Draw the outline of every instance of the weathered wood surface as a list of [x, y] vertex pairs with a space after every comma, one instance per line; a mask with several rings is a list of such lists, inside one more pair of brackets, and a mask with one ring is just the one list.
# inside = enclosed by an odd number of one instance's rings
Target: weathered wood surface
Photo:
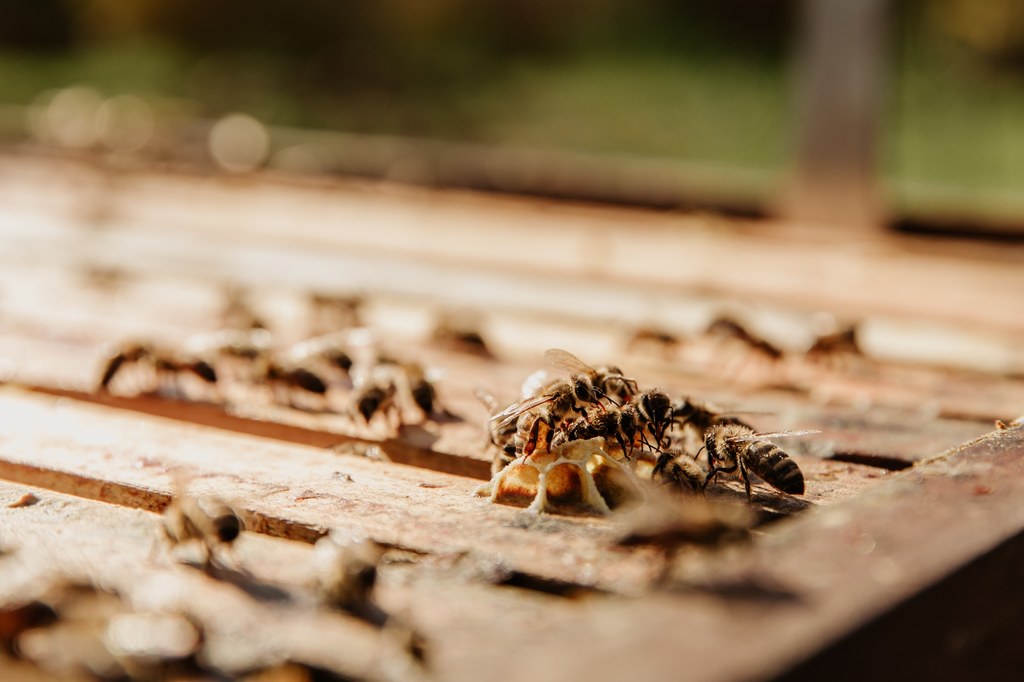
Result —
[[[325, 450], [291, 445], [128, 413], [120, 413], [68, 400], [26, 395], [11, 390], [0, 392], [4, 428], [0, 438], [0, 477], [144, 509], [161, 510], [173, 494], [173, 472], [179, 470], [192, 477], [196, 492], [215, 493], [246, 510], [248, 527], [282, 537], [313, 540], [332, 527], [354, 527], [385, 544], [433, 554], [469, 553], [498, 556], [522, 572], [550, 579], [596, 585], [608, 591], [634, 591], [651, 578], [650, 556], [603, 551], [599, 547], [621, 530], [603, 519], [554, 517], [540, 520], [516, 508], [495, 505], [472, 494], [479, 481]], [[797, 457], [810, 480], [806, 497], [795, 507], [830, 503], [851, 495], [885, 477], [884, 470], [808, 457]], [[564, 558], [566, 551], [587, 557], [567, 564]]]
[[944, 321], [947, 335], [964, 323], [980, 334], [996, 334], [997, 358], [972, 358], [997, 363], [1000, 372], [1022, 364], [1009, 335], [1024, 330], [1013, 311], [1024, 287], [1017, 273], [1023, 255], [1019, 245], [995, 247], [968, 243], [940, 246], [926, 240], [860, 234], [856, 240], [788, 232], [786, 226], [767, 226], [652, 212], [592, 209], [457, 193], [439, 193], [382, 185], [339, 183], [324, 187], [250, 179], [221, 180], [155, 173], [110, 174], [94, 167], [67, 161], [6, 158], [0, 164], [0, 201], [6, 207], [2, 231], [17, 246], [7, 252], [12, 260], [119, 265], [130, 272], [225, 278], [247, 285], [297, 289], [365, 290], [457, 304], [638, 325], [663, 320], [676, 326], [705, 314], [708, 306], [728, 305], [738, 299], [817, 312], [826, 303], [829, 311], [851, 318], [878, 317], [899, 325], [921, 321]]
[[[765, 430], [784, 428], [819, 428], [824, 432], [811, 451], [825, 458], [834, 454], [867, 462], [906, 463], [942, 450], [984, 432], [995, 418], [1007, 419], [1024, 412], [1024, 381], [961, 372], [878, 366], [862, 359], [847, 369], [794, 361], [780, 368], [763, 366], [726, 353], [724, 373], [720, 362], [697, 364], [625, 352], [609, 356], [577, 351], [596, 364], [611, 358], [646, 386], [660, 386], [674, 394], [712, 400], [732, 408], [770, 413], [750, 419]], [[0, 322], [0, 369], [7, 380], [30, 386], [63, 390], [82, 398], [95, 387], [104, 359], [119, 338], [151, 339], [173, 348], [190, 335], [217, 329], [221, 291], [216, 287], [167, 278], [143, 280], [112, 293], [79, 288], [73, 276], [6, 273], [0, 281], [7, 282], [4, 319]], [[543, 365], [539, 350], [534, 357], [516, 356], [496, 362], [423, 346], [422, 340], [382, 333], [380, 342], [399, 356], [416, 359], [443, 372], [438, 384], [444, 405], [463, 419], [421, 431], [409, 430], [411, 450], [393, 442], [401, 461], [412, 463], [418, 452], [433, 451], [434, 468], [477, 476], [486, 475], [480, 464], [443, 459], [448, 455], [484, 460], [482, 425], [488, 414], [473, 396], [474, 389], [483, 386], [508, 402], [516, 398], [522, 379]], [[274, 432], [286, 440], [326, 446], [343, 437], [374, 437], [344, 418], [306, 414], [267, 405], [268, 395], [248, 389], [235, 394], [230, 415], [220, 415], [216, 407], [139, 398], [134, 404], [142, 410], [264, 435]], [[270, 319], [281, 327], [299, 327], [306, 311], [300, 295], [287, 300], [278, 295], [277, 316]], [[758, 385], [751, 380], [767, 372], [775, 382], [796, 381], [783, 390]], [[126, 399], [99, 397], [109, 404], [130, 405]]]
[[[1009, 502], [1022, 484], [1020, 429], [989, 433], [994, 419], [1024, 414], [1020, 317], [1007, 314], [1021, 297], [1020, 248], [950, 245], [866, 235], [841, 249], [827, 237], [700, 218], [591, 209], [361, 185], [292, 185], [254, 178], [227, 181], [155, 174], [111, 175], [73, 162], [0, 160], [0, 380], [12, 384], [0, 390], [0, 479], [35, 487], [36, 505], [1, 506], [0, 546], [15, 536], [37, 563], [72, 570], [77, 560], [92, 575], [123, 585], [130, 560], [108, 560], [108, 550], [146, 536], [157, 521], [151, 514], [170, 503], [176, 470], [190, 473], [193, 492], [213, 492], [236, 503], [252, 531], [239, 546], [244, 566], [262, 581], [285, 584], [289, 607], [303, 605], [309, 543], [333, 526], [363, 532], [389, 546], [392, 560], [382, 566], [381, 600], [390, 611], [410, 613], [430, 641], [440, 679], [666, 679], [765, 679], [841, 653], [846, 634], [877, 631], [876, 618], [899, 618], [904, 600], [936, 589], [961, 597], [964, 588], [941, 578], [1009, 547], [1024, 524]], [[751, 541], [720, 549], [617, 546], [626, 519], [534, 515], [472, 496], [489, 468], [482, 429], [487, 413], [471, 394], [480, 385], [509, 402], [551, 346], [566, 347], [592, 363], [616, 362], [642, 383], [740, 410], [760, 430], [818, 428], [821, 433], [785, 442], [808, 480], [805, 498], [787, 498], [757, 484], [754, 505], [765, 521]], [[193, 334], [219, 329], [225, 284], [244, 284], [283, 348], [309, 333], [308, 294], [367, 290], [366, 321], [389, 352], [444, 370], [437, 386], [446, 407], [463, 419], [407, 426], [396, 440], [355, 426], [345, 416], [279, 407], [258, 387], [222, 386], [221, 396], [189, 389], [189, 401], [135, 393], [129, 379], [104, 396], [92, 392], [111, 343], [144, 338], [174, 348]], [[424, 344], [438, 304], [481, 306], [483, 330], [499, 354], [486, 361]], [[815, 311], [862, 318], [867, 356], [814, 364], [803, 357]], [[780, 362], [764, 362], [720, 347], [697, 333], [716, 313], [738, 311], [787, 352]], [[662, 321], [683, 340], [677, 347], [626, 348], [632, 330]], [[264, 617], [267, 604], [229, 602], [240, 618]], [[744, 499], [735, 480], [720, 490], [716, 500]], [[0, 481], [0, 493], [15, 501], [28, 489]], [[203, 583], [213, 605], [227, 586]], [[367, 459], [373, 443], [392, 461]], [[753, 303], [735, 308], [733, 297], [753, 293]], [[376, 661], [347, 659], [362, 671]], [[310, 657], [324, 640], [309, 636]]]
[[[94, 584], [119, 593], [141, 610], [187, 614], [200, 624], [216, 670], [231, 677], [286, 660], [300, 661], [361, 679], [401, 679], [416, 673], [398, 668], [388, 675], [386, 657], [395, 655], [371, 625], [338, 612], [317, 606], [313, 588], [315, 573], [310, 546], [245, 533], [234, 547], [231, 557], [211, 575], [175, 561], [161, 542], [157, 515], [42, 490], [0, 482], [0, 544], [7, 553], [0, 563], [0, 604], [34, 597], [55, 576]], [[34, 494], [39, 501], [29, 507], [13, 508], [8, 504], [26, 494]]]
[[[967, 560], [1020, 541], [1024, 515], [1018, 502], [1024, 491], [1024, 432], [1020, 428], [993, 433], [923, 464], [853, 498], [775, 525], [752, 543], [716, 552], [678, 552], [665, 582], [614, 600], [593, 595], [580, 601], [549, 594], [489, 586], [485, 570], [461, 559], [430, 553], [383, 566], [380, 602], [416, 623], [429, 643], [433, 674], [440, 679], [549, 679], [663, 679], [685, 673], [689, 679], [769, 679], [805, 660], [919, 592], [959, 570]], [[5, 586], [14, 590], [45, 567], [102, 582], [142, 600], [158, 579], [175, 581], [176, 607], [198, 615], [215, 636], [232, 645], [235, 662], [288, 655], [351, 671], [374, 670], [376, 648], [361, 641], [371, 634], [340, 616], [315, 612], [308, 604], [308, 551], [298, 544], [246, 535], [239, 543], [237, 561], [250, 582], [282, 597], [271, 605], [229, 582], [212, 581], [194, 569], [148, 560], [157, 521], [152, 515], [73, 498], [45, 490], [2, 483], [0, 487], [0, 545], [17, 551], [0, 561]], [[967, 646], [907, 648], [897, 636], [858, 661], [857, 673], [972, 671], [964, 666], [986, 651], [987, 635], [1018, 623], [1021, 611], [1011, 609], [993, 622], [986, 622], [988, 610], [972, 608], [965, 619], [914, 623], [912, 629], [944, 641], [960, 632]], [[600, 533], [589, 533], [589, 551], [571, 543], [558, 549], [561, 562], [596, 561], [595, 549], [611, 550]], [[529, 544], [544, 543], [557, 525], [529, 530]], [[40, 498], [35, 505], [11, 508], [27, 491]], [[1014, 577], [1003, 572], [997, 587], [1012, 590]], [[853, 679], [849, 669], [836, 674]]]

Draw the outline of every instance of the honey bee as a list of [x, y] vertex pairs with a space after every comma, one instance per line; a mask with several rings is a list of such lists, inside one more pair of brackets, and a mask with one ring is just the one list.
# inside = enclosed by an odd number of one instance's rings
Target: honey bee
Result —
[[629, 403], [623, 407], [623, 411], [635, 410], [637, 423], [640, 428], [641, 439], [650, 445], [660, 448], [665, 440], [667, 430], [673, 420], [673, 408], [671, 399], [668, 395], [657, 389], [648, 389], [633, 397]]
[[641, 353], [646, 352], [652, 354], [660, 355], [662, 359], [667, 360], [671, 359], [682, 343], [679, 337], [671, 332], [657, 327], [644, 326], [636, 329], [627, 339], [625, 343], [626, 351], [632, 353]]
[[393, 375], [389, 372], [382, 372], [378, 369], [367, 376], [359, 379], [349, 399], [349, 413], [353, 418], [358, 415], [366, 426], [369, 426], [374, 417], [379, 414], [384, 416], [392, 431], [397, 431], [401, 421], [400, 409], [396, 401], [397, 390]]
[[998, 430], [1003, 430], [1024, 427], [1024, 415], [1008, 422], [1005, 422], [999, 419], [995, 420], [995, 425]]
[[744, 345], [756, 353], [761, 355], [772, 361], [777, 361], [783, 358], [784, 353], [781, 349], [764, 339], [755, 335], [738, 321], [730, 317], [724, 316], [717, 318], [710, 323], [706, 330], [706, 334], [721, 338], [732, 339]]
[[517, 423], [516, 453], [530, 455], [537, 444], [529, 439], [523, 440], [522, 433], [527, 432], [535, 419], [543, 419], [552, 430], [558, 428], [567, 420], [586, 415], [587, 406], [600, 405], [598, 395], [587, 377], [580, 375], [575, 375], [567, 379], [558, 381], [550, 386], [546, 393], [517, 402], [491, 417], [490, 421], [497, 424], [491, 428], [501, 429], [510, 423]]
[[607, 398], [619, 406], [637, 393], [637, 382], [625, 376], [620, 368], [613, 366], [603, 366], [595, 369], [571, 353], [562, 349], [553, 348], [545, 351], [545, 358], [549, 365], [568, 371], [573, 377], [582, 376], [586, 378], [600, 397]]
[[212, 496], [191, 497], [183, 494], [178, 494], [164, 512], [162, 519], [162, 529], [164, 536], [172, 548], [188, 543], [198, 543], [203, 549], [203, 567], [208, 570], [211, 566], [214, 548], [221, 546], [230, 546], [237, 538], [244, 528], [242, 521], [236, 512], [224, 502]]
[[384, 553], [384, 547], [369, 539], [345, 539], [335, 531], [317, 540], [315, 548], [315, 556], [318, 564], [317, 583], [321, 598], [327, 605], [345, 610], [359, 616], [367, 615], [377, 577], [377, 566]]
[[398, 362], [392, 361], [396, 374], [396, 386], [409, 403], [420, 411], [426, 419], [442, 411], [439, 404], [435, 385], [428, 379], [427, 372], [419, 362]]
[[149, 344], [141, 343], [128, 343], [105, 359], [102, 373], [96, 389], [97, 392], [107, 392], [115, 377], [127, 367], [144, 361], [149, 362], [153, 355], [153, 350]]
[[863, 355], [857, 337], [857, 325], [850, 324], [834, 331], [817, 336], [814, 342], [806, 352], [809, 357], [822, 356], [843, 353], [855, 355]]
[[300, 365], [283, 364], [275, 360], [268, 360], [263, 364], [262, 381], [269, 387], [278, 401], [294, 408], [301, 408], [305, 405], [295, 399], [297, 395], [313, 396], [318, 401], [326, 396], [328, 387], [325, 381], [316, 373]]
[[708, 472], [698, 464], [696, 460], [687, 453], [677, 451], [668, 450], [660, 452], [651, 473], [652, 480], [665, 484], [680, 492], [688, 492], [702, 495], [708, 479]]
[[[516, 458], [515, 436], [517, 429], [516, 420], [500, 423], [493, 421], [488, 421], [488, 443], [493, 446], [494, 454], [491, 470], [492, 475], [499, 471]], [[491, 417], [500, 412], [499, 403], [493, 395], [478, 387], [473, 393], [477, 398], [487, 409]]]
[[766, 439], [773, 437], [798, 436], [817, 431], [802, 431], [767, 433], [758, 433], [749, 427], [741, 424], [719, 424], [709, 427], [705, 437], [705, 447], [707, 452], [708, 472], [705, 487], [720, 473], [739, 471], [749, 500], [751, 496], [750, 471], [755, 474], [775, 489], [793, 495], [804, 494], [804, 480], [801, 470], [788, 454]]
[[622, 453], [622, 457], [629, 460], [634, 450], [640, 429], [638, 410], [628, 407], [621, 410], [611, 409], [591, 415], [587, 418], [579, 418], [565, 431], [564, 436], [566, 440], [585, 440], [597, 437], [605, 438], [606, 443], [606, 451], [610, 454], [617, 451]]
[[151, 387], [151, 391], [158, 391], [169, 384], [176, 395], [180, 394], [179, 377], [185, 374], [196, 377], [208, 385], [216, 385], [218, 379], [216, 369], [208, 361], [189, 355], [177, 354], [161, 349], [157, 349], [148, 343], [131, 343], [121, 347], [118, 351], [107, 358], [96, 390], [101, 393], [108, 392], [115, 377], [131, 366], [145, 365], [151, 369], [155, 377], [155, 385]]

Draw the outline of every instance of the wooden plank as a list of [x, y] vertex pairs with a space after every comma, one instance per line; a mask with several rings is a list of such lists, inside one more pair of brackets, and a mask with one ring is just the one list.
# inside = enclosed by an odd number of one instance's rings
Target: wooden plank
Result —
[[[514, 508], [495, 505], [472, 494], [479, 482], [431, 471], [240, 435], [59, 399], [30, 396], [8, 390], [0, 394], [5, 431], [0, 439], [0, 477], [145, 509], [162, 509], [171, 493], [171, 471], [179, 467], [194, 474], [196, 487], [238, 501], [252, 529], [284, 537], [313, 540], [333, 525], [352, 525], [386, 544], [433, 553], [499, 554], [526, 573], [569, 582], [577, 581], [582, 571], [593, 576], [582, 582], [614, 591], [628, 591], [650, 578], [650, 556], [623, 556], [598, 547], [619, 532], [612, 521], [597, 518], [537, 517]], [[807, 496], [795, 508], [813, 504], [828, 504], [876, 483], [885, 473], [869, 467], [800, 457], [809, 479]], [[560, 558], [567, 549], [594, 555], [585, 568], [566, 566]], [[782, 497], [765, 494], [762, 501], [786, 511]], [[530, 531], [537, 523], [547, 530], [542, 536]]]
[[[806, 514], [780, 525], [742, 557], [727, 552], [711, 558], [681, 557], [675, 569], [677, 588], [728, 604], [728, 612], [686, 611], [673, 602], [634, 604], [603, 613], [615, 626], [604, 631], [615, 647], [592, 646], [586, 634], [567, 633], [540, 645], [517, 649], [520, 664], [510, 678], [525, 680], [548, 673], [567, 679], [665, 679], [685, 672], [688, 679], [774, 679], [794, 670], [791, 679], [863, 679], [865, 675], [970, 678], [979, 671], [1008, 671], [1020, 665], [1019, 647], [1005, 639], [1019, 630], [1024, 610], [1017, 589], [1024, 525], [1024, 508], [1018, 503], [1024, 491], [1024, 428], [990, 434], [925, 463], [842, 504]], [[970, 579], [980, 574], [994, 581], [984, 591], [994, 596], [995, 618], [974, 599], [980, 587]], [[555, 671], [549, 665], [556, 651], [587, 651], [586, 655], [563, 658]], [[855, 639], [858, 646], [843, 646], [844, 637], [857, 630], [871, 635]], [[924, 610], [914, 596], [921, 594], [929, 607]]]
[[[157, 549], [159, 520], [154, 515], [0, 481], [0, 542], [8, 555], [0, 564], [0, 606], [34, 596], [56, 577], [93, 584], [116, 591], [142, 612], [183, 613], [203, 629], [206, 663], [219, 673], [232, 677], [291, 659], [358, 679], [419, 679], [415, 668], [400, 663], [389, 672], [387, 657], [395, 658], [394, 647], [366, 623], [336, 611], [318, 608], [310, 587], [315, 571], [310, 546], [243, 533], [228, 564], [214, 571], [215, 579], [196, 569], [175, 562]], [[8, 503], [27, 494], [34, 494], [40, 501], [28, 507], [14, 508]]]
[[[630, 669], [631, 680], [663, 679], [684, 667], [689, 679], [768, 679], [799, 662], [979, 556], [1021, 536], [1024, 514], [1018, 503], [1024, 484], [1017, 476], [1024, 456], [1024, 429], [997, 432], [925, 464], [844, 502], [778, 525], [753, 543], [717, 553], [680, 551], [666, 585], [643, 584], [629, 599], [594, 596], [582, 602], [515, 590], [505, 593], [479, 584], [479, 570], [453, 565], [444, 553], [384, 580], [386, 607], [406, 609], [423, 628], [437, 655], [435, 672], [439, 679], [478, 679], [482, 668], [498, 680], [536, 679], [538, 674], [618, 680]], [[156, 520], [138, 511], [116, 509], [42, 490], [0, 484], [3, 547], [19, 544], [33, 563], [102, 579], [133, 594], [146, 590], [152, 571], [170, 571], [190, 585], [183, 593], [203, 604], [202, 615], [231, 613], [221, 632], [229, 638], [237, 635], [235, 616], [246, 623], [244, 636], [276, 653], [300, 645], [307, 659], [318, 654], [328, 632], [332, 646], [360, 640], [345, 623], [328, 625], [307, 610], [294, 622], [276, 610], [264, 629], [251, 630], [263, 605], [248, 602], [243, 591], [227, 591], [189, 568], [150, 567], [144, 559]], [[241, 564], [257, 579], [292, 590], [304, 582], [305, 550], [277, 540], [246, 536], [239, 546]], [[593, 546], [575, 542], [564, 524], [544, 524], [522, 529], [516, 542], [547, 550], [551, 534], [559, 539], [558, 561], [569, 566], [581, 562], [599, 573], [609, 556], [608, 535], [592, 534]], [[894, 637], [887, 643], [911, 670], [920, 661]], [[341, 648], [330, 654], [337, 666], [367, 660]], [[161, 439], [155, 424], [141, 430], [152, 456]], [[7, 507], [7, 503], [33, 491], [42, 501], [29, 507]], [[69, 425], [61, 415], [50, 415], [58, 438]], [[517, 563], [510, 543], [495, 559]], [[478, 532], [474, 518], [462, 518], [461, 532]], [[102, 430], [85, 438], [97, 445], [105, 439]], [[75, 425], [95, 420], [86, 408]], [[190, 438], [193, 448], [203, 449], [205, 437]], [[889, 654], [876, 651], [873, 660], [889, 660]], [[6, 454], [15, 443], [6, 440], [2, 449]], [[296, 629], [283, 634], [280, 622]], [[985, 615], [975, 610], [970, 623]], [[928, 648], [928, 656], [945, 655]], [[731, 649], [724, 642], [744, 643]]]
[[[657, 385], [675, 393], [737, 407], [774, 413], [776, 417], [751, 419], [768, 429], [822, 427], [836, 452], [869, 462], [891, 457], [906, 462], [944, 449], [984, 431], [993, 418], [1008, 419], [1024, 411], [1024, 382], [955, 372], [904, 368], [873, 368], [865, 375], [826, 368], [803, 367], [796, 391], [751, 387], [738, 375], [719, 375], [712, 364], [696, 375], [694, 366], [664, 361], [653, 362], [629, 353], [615, 360], [644, 385]], [[50, 294], [32, 304], [27, 300], [17, 308], [24, 312], [0, 330], [0, 365], [6, 366], [8, 381], [74, 392], [79, 398], [94, 385], [101, 369], [103, 349], [125, 331], [107, 328], [106, 319], [135, 318], [137, 330], [150, 330], [136, 337], [156, 339], [172, 347], [182, 336], [208, 330], [215, 324], [216, 291], [192, 284], [192, 294], [184, 298], [165, 294], [175, 290], [172, 280], [159, 285], [164, 294], [158, 315], [144, 294], [113, 298], [79, 293], [66, 280], [50, 282]], [[407, 431], [408, 449], [400, 442], [391, 443], [401, 461], [411, 464], [418, 453], [433, 453], [431, 468], [480, 477], [486, 472], [478, 463], [462, 464], [448, 455], [485, 461], [481, 426], [487, 415], [471, 392], [482, 385], [511, 401], [524, 377], [542, 365], [538, 352], [536, 360], [509, 358], [497, 363], [424, 347], [410, 339], [386, 337], [387, 346], [397, 355], [416, 359], [445, 372], [438, 384], [446, 406], [466, 421], [442, 425], [429, 434]], [[368, 435], [345, 420], [264, 407], [265, 397], [247, 390], [233, 406], [231, 415], [220, 415], [210, 406], [164, 403], [141, 398], [138, 409], [259, 434], [274, 432], [290, 441], [321, 445], [337, 442], [335, 437], [364, 437]], [[190, 317], [188, 300], [207, 300], [207, 313]], [[183, 320], [172, 334], [162, 320]], [[937, 412], [971, 419], [935, 419]], [[295, 429], [273, 427], [265, 422], [279, 422]], [[819, 419], [819, 410], [832, 415]], [[915, 427], [923, 436], [915, 439]], [[47, 290], [43, 284], [32, 291]]]
[[[423, 290], [441, 291], [451, 302], [465, 305], [542, 309], [565, 316], [598, 313], [602, 321], [627, 320], [643, 324], [662, 309], [649, 300], [653, 286], [666, 301], [700, 295], [725, 301], [753, 299], [818, 311], [824, 303], [837, 314], [853, 317], [929, 318], [1012, 334], [1024, 329], [1014, 317], [1003, 314], [1019, 300], [1022, 285], [1016, 275], [1019, 247], [991, 248], [958, 244], [942, 251], [924, 240], [868, 238], [840, 249], [802, 234], [787, 237], [785, 229], [757, 231], [739, 222], [730, 229], [695, 218], [636, 211], [599, 210], [481, 196], [362, 185], [338, 185], [329, 189], [277, 184], [267, 179], [226, 180], [143, 173], [118, 176], [116, 186], [107, 188], [104, 172], [88, 166], [21, 158], [0, 164], [4, 235], [19, 246], [8, 257], [103, 263], [119, 262], [132, 271], [229, 278], [256, 286], [370, 288], [385, 293], [422, 294]], [[82, 230], [82, 205], [104, 202], [103, 230]], [[70, 240], [82, 245], [74, 254], [55, 254], [49, 245]], [[524, 257], [508, 243], [544, 244]], [[920, 281], [934, 282], [929, 297], [919, 296]], [[961, 258], [967, 251], [983, 254], [979, 262]], [[581, 297], [604, 305], [580, 306]], [[484, 237], [477, 228], [481, 223], [492, 227]], [[298, 220], [303, 226], [300, 237], [293, 228]], [[983, 291], [986, 305], [975, 305]]]

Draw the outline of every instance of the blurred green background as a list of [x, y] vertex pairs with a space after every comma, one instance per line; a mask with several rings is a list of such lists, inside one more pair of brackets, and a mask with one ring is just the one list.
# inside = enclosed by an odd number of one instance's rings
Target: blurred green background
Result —
[[[141, 97], [163, 119], [211, 118], [242, 111], [268, 125], [414, 137], [510, 147], [664, 159], [755, 174], [766, 193], [780, 188], [793, 156], [793, 50], [799, 3], [788, 0], [724, 0], [716, 3], [608, 0], [494, 0], [485, 3], [462, 0], [347, 2], [324, 0], [133, 0], [0, 0], [0, 134], [14, 142], [28, 134], [22, 109], [57, 88], [86, 84], [103, 98], [128, 93]], [[891, 16], [881, 171], [891, 206], [901, 208], [922, 205], [1024, 215], [1024, 4], [1020, 0], [893, 0]]]

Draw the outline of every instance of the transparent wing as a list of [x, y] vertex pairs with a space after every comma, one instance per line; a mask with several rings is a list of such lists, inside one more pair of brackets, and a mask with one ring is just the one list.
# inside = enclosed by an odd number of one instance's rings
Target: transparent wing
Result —
[[571, 353], [562, 349], [552, 348], [545, 351], [544, 355], [547, 363], [552, 366], [567, 371], [572, 374], [582, 374], [591, 375], [595, 373], [595, 369]]
[[806, 430], [783, 431], [760, 433], [752, 433], [747, 435], [731, 437], [726, 440], [731, 442], [745, 442], [775, 438], [792, 437], [798, 437], [806, 435], [821, 433], [821, 430], [812, 429]]
[[521, 415], [542, 405], [551, 401], [554, 396], [546, 395], [542, 395], [515, 403], [491, 417], [489, 421], [498, 421], [498, 429], [516, 420]]

